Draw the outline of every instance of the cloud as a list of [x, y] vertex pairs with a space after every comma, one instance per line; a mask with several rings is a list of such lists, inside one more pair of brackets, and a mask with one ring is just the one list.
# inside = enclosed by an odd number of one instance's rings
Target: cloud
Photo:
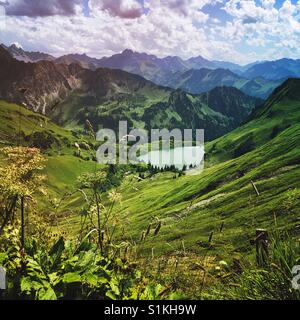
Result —
[[134, 0], [112, 0], [114, 1], [108, 0], [90, 0], [89, 6], [92, 14], [96, 14], [97, 16], [97, 11], [102, 11], [106, 12], [112, 16], [127, 19], [134, 19], [142, 16], [143, 12], [143, 7], [138, 1]]
[[219, 36], [225, 40], [241, 45], [243, 48], [253, 52], [259, 52], [263, 59], [274, 59], [274, 57], [281, 57], [286, 56], [294, 58], [299, 58], [300, 52], [299, 42], [300, 32], [300, 25], [299, 21], [300, 11], [300, 1], [296, 2], [289, 0], [284, 0], [280, 2], [273, 0], [229, 0], [224, 5], [223, 9], [232, 17], [231, 21], [227, 21], [224, 26], [215, 28], [219, 31]]
[[213, 4], [220, 1], [221, 0], [146, 0], [145, 3], [145, 7], [149, 8], [153, 10], [166, 9], [170, 12], [174, 14], [181, 15], [187, 17], [192, 17], [196, 18], [199, 13], [202, 14], [204, 13], [200, 11], [205, 5], [209, 4]]
[[40, 17], [44, 17], [58, 15], [66, 16], [70, 16], [76, 14], [77, 8], [76, 6], [80, 4], [82, 0], [49, 0], [45, 1], [27, 0], [9, 0], [6, 6], [6, 14], [9, 16], [17, 16]]
[[118, 16], [114, 16], [105, 11], [93, 8], [88, 18], [79, 14], [68, 18], [57, 16], [39, 17], [35, 18], [10, 16], [7, 20], [7, 30], [0, 35], [0, 41], [5, 43], [20, 42], [26, 50], [47, 51], [55, 55], [60, 55], [74, 52], [86, 53], [91, 56], [100, 57], [110, 55], [122, 51], [127, 48], [135, 51], [144, 52], [160, 56], [177, 55], [186, 58], [196, 55], [212, 56], [210, 47], [215, 47], [217, 51], [218, 45], [207, 41], [206, 32], [199, 26], [207, 24], [208, 16], [200, 11], [190, 16], [184, 16], [160, 4], [160, 1], [151, 0], [145, 14], [135, 19], [125, 19]]
[[[89, 0], [90, 13], [89, 17], [84, 16], [77, 1], [68, 1], [75, 4], [74, 14], [70, 14], [73, 9], [67, 10], [67, 17], [57, 14], [53, 14], [53, 7], [47, 16], [30, 14], [19, 16], [11, 15], [6, 17], [6, 30], [2, 29], [0, 35], [0, 41], [9, 44], [13, 42], [20, 42], [26, 50], [35, 51], [45, 51], [55, 55], [61, 55], [74, 52], [85, 53], [91, 56], [99, 57], [111, 55], [122, 51], [126, 48], [141, 52], [145, 52], [159, 56], [177, 55], [183, 58], [200, 55], [210, 59], [233, 61], [243, 63], [283, 56], [299, 58], [300, 54], [299, 40], [300, 36], [300, 0], [296, 3], [289, 0], [284, 0], [276, 4], [274, 0], [208, 0], [144, 0], [142, 5], [140, 0]], [[218, 10], [226, 10], [226, 18], [218, 17], [219, 21], [203, 11], [204, 5], [218, 2]], [[10, 0], [14, 3], [34, 3], [28, 0], [15, 1]], [[48, 1], [39, 5], [48, 7], [48, 2], [55, 3], [62, 1]]]
[[186, 0], [161, 0], [161, 5], [167, 7], [168, 9], [183, 15], [186, 16], [187, 16], [191, 13], [189, 12], [200, 9], [203, 5], [202, 1]]

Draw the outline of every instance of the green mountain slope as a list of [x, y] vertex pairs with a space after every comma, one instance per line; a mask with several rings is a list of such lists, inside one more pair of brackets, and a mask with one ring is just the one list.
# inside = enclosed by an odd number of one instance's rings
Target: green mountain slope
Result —
[[[175, 179], [171, 173], [161, 173], [141, 181], [130, 175], [125, 178], [120, 190], [123, 200], [115, 209], [124, 224], [124, 232], [118, 236], [125, 240], [133, 239], [139, 244], [140, 235], [157, 217], [163, 223], [160, 232], [155, 237], [152, 231], [143, 244], [143, 255], [153, 252], [156, 256], [167, 252], [182, 251], [183, 240], [186, 250], [203, 253], [207, 252], [207, 244], [210, 233], [214, 231], [212, 246], [209, 254], [228, 258], [251, 254], [252, 248], [248, 241], [253, 238], [256, 228], [274, 229], [276, 217], [276, 228], [288, 229], [292, 234], [299, 232], [298, 210], [300, 203], [299, 181], [300, 177], [300, 99], [299, 94], [300, 80], [291, 79], [278, 88], [264, 105], [254, 111], [249, 122], [225, 136], [207, 144], [206, 149], [207, 153], [206, 168], [201, 175], [188, 175]], [[73, 156], [72, 144], [80, 139], [67, 131], [58, 127], [46, 118], [18, 106], [1, 102], [0, 107], [2, 120], [0, 127], [1, 139], [7, 141], [11, 139], [18, 144], [19, 132], [24, 132], [21, 137], [29, 135], [32, 130], [49, 131], [59, 140], [60, 144], [52, 144], [51, 149], [43, 151], [47, 157], [47, 182], [51, 194], [61, 194], [61, 190], [66, 191], [73, 185], [78, 175], [84, 172], [95, 170], [95, 163], [91, 161], [84, 161]], [[61, 222], [71, 234], [78, 226], [82, 201], [77, 194], [64, 207], [64, 212], [70, 208], [71, 216]], [[254, 191], [251, 181], [255, 183], [260, 195]], [[10, 137], [5, 136], [9, 128], [12, 132]], [[39, 126], [40, 122], [44, 122], [43, 127]], [[21, 131], [17, 124], [21, 123]]]
[[[95, 78], [93, 88], [88, 91], [77, 91], [56, 107], [52, 115], [55, 121], [64, 126], [71, 127], [83, 127], [87, 118], [91, 122], [96, 132], [101, 127], [117, 129], [119, 121], [128, 121], [129, 127], [150, 129], [155, 128], [181, 129], [189, 128], [206, 129], [206, 139], [210, 140], [228, 132], [236, 127], [245, 120], [255, 106], [261, 103], [261, 100], [246, 95], [234, 88], [217, 88], [207, 93], [200, 95], [188, 94], [180, 90], [174, 90], [164, 87], [159, 87], [150, 82], [136, 76], [125, 73], [129, 77], [124, 85], [120, 79], [119, 72], [124, 77], [124, 72], [117, 70], [109, 70], [110, 82], [98, 83], [103, 81], [103, 75]], [[98, 69], [97, 74], [107, 72], [106, 69]], [[106, 89], [105, 83], [109, 83], [110, 87]], [[137, 77], [140, 81], [131, 81]]]
[[[92, 159], [95, 153], [93, 149], [93, 145], [88, 137], [62, 128], [55, 124], [48, 118], [42, 115], [33, 112], [21, 106], [0, 100], [0, 147], [13, 146], [27, 146], [40, 148], [46, 159], [46, 167], [45, 171], [46, 179], [46, 183], [49, 188], [49, 194], [56, 196], [60, 196], [68, 190], [73, 190], [75, 182], [80, 173], [94, 171], [97, 165]], [[90, 144], [90, 148], [81, 149], [81, 156], [79, 157], [74, 155], [77, 150], [75, 143], [82, 145]], [[43, 199], [42, 205], [46, 205]]]
[[35, 113], [25, 108], [25, 107], [10, 103], [0, 100], [0, 142], [4, 145], [9, 144], [7, 145], [17, 144], [15, 145], [24, 144], [34, 146], [36, 140], [34, 136], [38, 137], [40, 135], [51, 138], [51, 140], [43, 149], [57, 148], [65, 146], [72, 143], [75, 139], [70, 132], [56, 125], [48, 118], [38, 113]]
[[[300, 178], [300, 101], [299, 97], [300, 81], [292, 79], [283, 84], [263, 106], [253, 114], [252, 120], [234, 131], [208, 144], [207, 148], [208, 158], [204, 172], [197, 176], [185, 176], [174, 180], [172, 174], [159, 174], [152, 178], [140, 182], [128, 179], [124, 183], [122, 191], [124, 201], [119, 208], [123, 220], [130, 222], [130, 232], [122, 236], [124, 240], [131, 235], [137, 242], [142, 232], [157, 216], [162, 222], [161, 232], [156, 236], [151, 235], [143, 244], [143, 249], [150, 253], [153, 247], [155, 254], [177, 250], [182, 250], [182, 240], [187, 250], [203, 253], [207, 251], [207, 243], [210, 233], [214, 230], [212, 254], [226, 255], [228, 258], [251, 253], [253, 248], [248, 241], [254, 238], [255, 228], [280, 229], [287, 229], [293, 234], [299, 232], [300, 225], [298, 215], [300, 200], [299, 182]], [[251, 143], [247, 142], [244, 149], [240, 146], [251, 136]], [[250, 181], [255, 183], [260, 195], [256, 193]], [[250, 144], [251, 148], [246, 148]]]
[[210, 140], [236, 128], [250, 114], [253, 105], [258, 105], [262, 102], [258, 99], [247, 96], [237, 89], [228, 87], [219, 87], [200, 95], [195, 95], [187, 94], [180, 90], [173, 92], [167, 102], [153, 105], [146, 110], [142, 118], [145, 122], [147, 129], [163, 127], [172, 128], [185, 128], [204, 129], [206, 133], [206, 140]]
[[234, 157], [239, 155], [239, 152], [245, 153], [259, 147], [265, 143], [279, 135], [282, 132], [292, 126], [299, 123], [300, 119], [300, 94], [299, 96], [300, 79], [288, 79], [282, 86], [278, 87], [264, 104], [253, 111], [248, 123], [225, 136], [215, 141], [209, 145], [209, 156], [212, 161], [218, 161]]

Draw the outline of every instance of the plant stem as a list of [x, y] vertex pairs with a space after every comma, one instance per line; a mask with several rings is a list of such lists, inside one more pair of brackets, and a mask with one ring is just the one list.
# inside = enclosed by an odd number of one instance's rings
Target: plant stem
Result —
[[99, 203], [98, 195], [96, 189], [94, 192], [95, 198], [97, 209], [97, 215], [98, 231], [98, 244], [100, 248], [101, 252], [102, 255], [103, 253], [103, 245], [102, 241], [101, 226], [101, 213]]
[[21, 199], [21, 245], [22, 249], [24, 248], [25, 236], [25, 215], [24, 200], [24, 196], [22, 196]]

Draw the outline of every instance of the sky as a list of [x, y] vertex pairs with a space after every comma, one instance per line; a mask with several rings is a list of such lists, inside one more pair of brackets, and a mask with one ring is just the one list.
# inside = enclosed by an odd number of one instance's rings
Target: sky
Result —
[[58, 56], [70, 53], [85, 53], [93, 57], [109, 56], [127, 49], [139, 52], [144, 52], [162, 57], [167, 56], [179, 56], [184, 59], [200, 55], [211, 60], [231, 61], [241, 64], [250, 63], [259, 60], [273, 60], [285, 57], [295, 59], [300, 58], [300, 0], [46, 0], [0, 0], [0, 42], [9, 45], [14, 43], [30, 51], [42, 51]]

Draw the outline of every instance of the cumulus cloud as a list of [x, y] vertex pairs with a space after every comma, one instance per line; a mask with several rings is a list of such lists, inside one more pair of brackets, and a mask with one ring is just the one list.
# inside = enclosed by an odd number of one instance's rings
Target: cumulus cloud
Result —
[[187, 16], [192, 12], [196, 11], [200, 9], [206, 4], [209, 2], [204, 0], [205, 1], [199, 0], [201, 1], [189, 0], [160, 0], [161, 5], [166, 7], [170, 10], [174, 11], [185, 16]]
[[27, 0], [9, 0], [6, 6], [6, 14], [9, 16], [18, 16], [39, 17], [43, 17], [57, 15], [62, 15], [67, 16], [74, 15], [77, 10], [76, 6], [82, 2], [79, 0], [49, 0], [45, 1]]
[[10, 16], [7, 20], [7, 29], [0, 37], [0, 41], [7, 42], [18, 41], [28, 50], [50, 51], [53, 55], [60, 55], [75, 52], [88, 54], [97, 57], [110, 55], [122, 51], [127, 48], [141, 52], [145, 52], [159, 56], [178, 55], [184, 58], [188, 58], [194, 55], [203, 55], [207, 57], [212, 57], [210, 47], [218, 48], [220, 44], [209, 43], [205, 30], [199, 27], [205, 24], [209, 17], [201, 11], [194, 15], [185, 16], [165, 6], [158, 0], [144, 1], [148, 4], [143, 14], [135, 19], [126, 19], [111, 14], [104, 10], [93, 8], [93, 0], [90, 4], [91, 8], [90, 16], [76, 15], [69, 18], [57, 16], [40, 17], [36, 18]]
[[143, 13], [143, 7], [138, 1], [134, 0], [112, 0], [114, 1], [108, 0], [90, 0], [89, 6], [90, 6], [91, 13], [96, 15], [99, 10], [106, 12], [112, 16], [128, 19], [134, 19], [140, 17]]
[[210, 4], [214, 4], [222, 0], [145, 0], [145, 7], [151, 10], [160, 10], [165, 9], [172, 14], [175, 14], [187, 17], [197, 18], [199, 16], [203, 16], [203, 12], [201, 10], [205, 5]]
[[[90, 16], [86, 17], [75, 7], [75, 14], [68, 13], [68, 17], [53, 13], [45, 15], [28, 14], [20, 16], [12, 15], [8, 16], [6, 20], [7, 27], [0, 35], [0, 41], [5, 43], [20, 42], [26, 50], [37, 50], [49, 52], [55, 55], [60, 55], [75, 52], [88, 54], [97, 57], [107, 56], [122, 51], [127, 48], [135, 51], [144, 52], [160, 56], [177, 55], [186, 58], [193, 56], [201, 55], [207, 58], [233, 61], [243, 63], [282, 56], [299, 57], [300, 53], [299, 41], [300, 33], [299, 17], [300, 13], [300, 0], [296, 3], [289, 0], [284, 0], [276, 5], [275, 0], [146, 0], [142, 4], [136, 0], [89, 0]], [[231, 17], [225, 20], [220, 17], [216, 19], [203, 11], [204, 5], [216, 3]], [[10, 1], [14, 3], [34, 3], [30, 0]], [[65, 2], [56, 0], [47, 2]], [[40, 6], [49, 6], [45, 3]], [[71, 8], [68, 12], [73, 12]]]
[[283, 0], [281, 3], [274, 0], [262, 0], [258, 1], [252, 0], [230, 0], [225, 3], [223, 9], [232, 17], [232, 21], [227, 21], [223, 28], [216, 27], [220, 36], [234, 43], [239, 43], [249, 45], [251, 50], [254, 52], [263, 48], [263, 59], [288, 56], [288, 57], [299, 58], [300, 52], [299, 44], [300, 28], [299, 18], [300, 14], [300, 1], [294, 3], [290, 0]]

